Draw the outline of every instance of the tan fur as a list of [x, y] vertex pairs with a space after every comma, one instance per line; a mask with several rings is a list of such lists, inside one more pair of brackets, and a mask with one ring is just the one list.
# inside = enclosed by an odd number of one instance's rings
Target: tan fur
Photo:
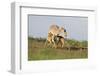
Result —
[[[48, 33], [48, 36], [46, 41], [45, 46], [51, 46], [55, 48], [57, 48], [60, 44], [60, 48], [61, 46], [63, 49], [64, 45], [64, 37], [57, 36], [59, 37], [56, 38], [59, 38], [58, 44], [56, 40], [55, 42], [54, 40], [55, 44], [53, 43], [52, 38], [53, 34], [52, 33]], [[48, 43], [48, 44], [47, 45], [47, 43]], [[52, 44], [53, 44], [53, 45], [52, 46]]]
[[59, 42], [62, 48], [64, 47], [64, 38], [62, 37]]
[[53, 46], [51, 46], [57, 48], [57, 46], [58, 46], [54, 40], [55, 36], [59, 35], [61, 37], [59, 41], [59, 43], [61, 46], [62, 48], [64, 45], [64, 39], [65, 35], [64, 37], [65, 32], [64, 34], [64, 28], [62, 27], [60, 27], [56, 25], [51, 25], [48, 32], [48, 36], [45, 44], [46, 47], [47, 43], [50, 43], [47, 45], [52, 45], [53, 43]]
[[[50, 46], [52, 43], [52, 38], [53, 34], [52, 33], [48, 33], [48, 35], [45, 43], [45, 47], [48, 45]], [[47, 43], [48, 43], [48, 44], [47, 44]]]

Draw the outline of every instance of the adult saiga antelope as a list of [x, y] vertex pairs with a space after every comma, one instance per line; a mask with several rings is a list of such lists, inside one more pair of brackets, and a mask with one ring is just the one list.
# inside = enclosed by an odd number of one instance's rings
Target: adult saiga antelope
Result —
[[[53, 44], [53, 47], [57, 48], [57, 44], [60, 42], [61, 43], [61, 47], [65, 46], [64, 45], [64, 39], [67, 34], [66, 35], [66, 30], [62, 27], [60, 27], [56, 25], [51, 25], [48, 32], [48, 36], [46, 41], [47, 41], [51, 44]], [[50, 35], [51, 33], [51, 37]], [[57, 42], [57, 43], [56, 44], [56, 42]]]

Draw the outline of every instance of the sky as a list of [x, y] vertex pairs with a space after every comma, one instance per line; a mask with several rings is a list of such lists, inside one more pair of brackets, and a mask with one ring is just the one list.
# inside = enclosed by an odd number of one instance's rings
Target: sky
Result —
[[61, 26], [65, 28], [68, 34], [67, 38], [71, 39], [80, 40], [88, 40], [88, 18], [86, 17], [72, 16], [52, 16], [48, 15], [50, 16], [40, 15], [28, 15], [28, 36], [31, 37], [39, 37], [46, 38], [47, 36], [48, 31], [50, 26], [53, 24], [55, 24], [59, 26], [60, 28]]

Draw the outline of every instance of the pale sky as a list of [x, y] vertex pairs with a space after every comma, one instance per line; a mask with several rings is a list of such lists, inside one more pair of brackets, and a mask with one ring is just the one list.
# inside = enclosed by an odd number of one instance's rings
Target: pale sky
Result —
[[41, 37], [46, 38], [47, 36], [48, 31], [49, 27], [53, 24], [57, 24], [56, 25], [65, 27], [66, 30], [68, 34], [68, 38], [72, 39], [81, 40], [88, 40], [88, 18], [86, 17], [80, 17], [76, 16], [78, 17], [68, 16], [63, 17], [65, 16], [50, 16], [36, 15], [29, 15], [28, 18], [29, 19], [28, 22], [29, 20], [28, 25], [28, 36], [33, 37]]

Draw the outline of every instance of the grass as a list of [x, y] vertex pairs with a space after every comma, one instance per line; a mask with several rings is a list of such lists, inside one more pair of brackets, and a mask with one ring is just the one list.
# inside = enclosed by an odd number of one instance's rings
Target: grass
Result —
[[28, 38], [28, 59], [29, 61], [36, 60], [48, 60], [63, 59], [75, 59], [84, 58], [88, 58], [88, 50], [87, 49], [83, 50], [78, 50], [80, 49], [77, 50], [70, 49], [72, 50], [70, 50], [66, 49], [66, 48], [68, 44], [65, 40], [65, 44], [64, 48], [56, 48], [58, 49], [48, 47], [44, 47], [45, 39], [38, 39]]

